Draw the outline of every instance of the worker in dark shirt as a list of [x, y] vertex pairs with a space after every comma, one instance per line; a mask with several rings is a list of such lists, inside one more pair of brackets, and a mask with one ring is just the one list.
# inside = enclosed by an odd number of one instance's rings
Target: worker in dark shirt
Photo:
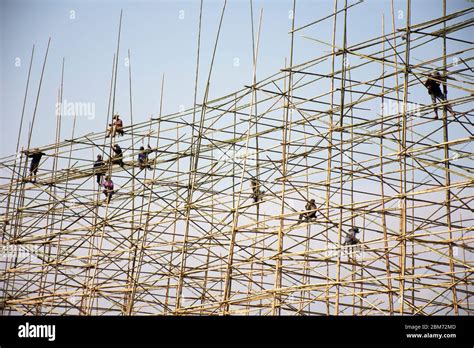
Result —
[[317, 207], [315, 201], [315, 199], [311, 199], [306, 205], [305, 208], [306, 212], [301, 213], [299, 216], [298, 224], [299, 222], [300, 224], [304, 218], [306, 221], [310, 221], [312, 219], [316, 217], [316, 213]]
[[113, 147], [114, 155], [112, 159], [112, 163], [114, 164], [118, 164], [123, 167], [124, 166], [123, 157], [123, 152], [121, 148], [118, 144], [115, 144]]
[[361, 242], [356, 238], [356, 234], [359, 233], [359, 228], [357, 227], [351, 227], [353, 228], [349, 229], [349, 233], [346, 236], [343, 245], [355, 245]]
[[34, 151], [29, 151], [27, 150], [23, 151], [29, 159], [30, 157], [31, 159], [30, 168], [30, 174], [29, 174], [32, 179], [32, 182], [36, 182], [36, 177], [41, 159], [43, 155], [45, 155], [46, 154], [42, 152], [37, 148], [36, 148], [32, 150]]
[[259, 202], [262, 198], [262, 197], [265, 192], [260, 189], [260, 183], [257, 179], [253, 178], [251, 180], [251, 185], [252, 193], [251, 197], [253, 198], [255, 203]]
[[[438, 100], [443, 102], [447, 100], [445, 94], [441, 91], [440, 84], [442, 82], [444, 86], [446, 79], [441, 76], [439, 72], [435, 72], [434, 74], [430, 75], [424, 84], [427, 89], [430, 96], [434, 105], [435, 119], [438, 119], [438, 110], [436, 106]], [[446, 108], [452, 113], [453, 111], [450, 105], [446, 105]]]
[[97, 155], [97, 160], [95, 161], [93, 166], [94, 172], [96, 174], [97, 184], [99, 185], [99, 189], [103, 179], [105, 172], [105, 163], [103, 160], [103, 159], [102, 155]]

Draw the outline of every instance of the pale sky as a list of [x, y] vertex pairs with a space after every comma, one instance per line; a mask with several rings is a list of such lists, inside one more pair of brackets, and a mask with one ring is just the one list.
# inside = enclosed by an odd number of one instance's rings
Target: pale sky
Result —
[[[65, 57], [64, 98], [67, 102], [88, 103], [94, 106], [95, 116], [78, 118], [76, 136], [104, 130], [113, 54], [115, 50], [120, 10], [124, 10], [117, 85], [116, 109], [126, 121], [129, 116], [128, 68], [126, 64], [127, 49], [131, 50], [134, 120], [143, 121], [158, 113], [161, 76], [165, 73], [164, 114], [177, 112], [181, 108], [191, 108], [193, 99], [195, 74], [199, 1], [113, 1], [1, 0], [0, 13], [1, 105], [0, 109], [1, 131], [1, 157], [13, 154], [15, 150], [32, 46], [36, 45], [25, 115], [23, 138], [19, 146], [26, 146], [26, 136], [28, 125], [32, 118], [47, 41], [51, 36], [51, 44], [33, 133], [32, 146], [39, 146], [55, 142], [55, 107], [61, 74], [61, 61]], [[228, 1], [211, 81], [210, 99], [241, 89], [252, 80], [252, 47], [249, 0]], [[260, 9], [264, 10], [256, 79], [264, 78], [284, 67], [285, 58], [289, 56], [289, 35], [292, 0], [254, 0], [253, 5], [256, 31]], [[348, 45], [381, 35], [381, 16], [385, 13], [386, 33], [391, 30], [390, 1], [369, 0], [349, 11]], [[200, 83], [198, 101], [202, 96], [223, 2], [212, 0], [204, 3], [201, 45]], [[326, 53], [331, 48], [303, 38], [303, 34], [329, 42], [332, 28], [328, 20], [321, 25], [315, 25], [295, 35], [295, 64]], [[295, 26], [300, 26], [333, 13], [333, 0], [308, 1], [298, 0], [296, 8]], [[412, 24], [442, 15], [441, 0], [412, 0]], [[404, 27], [405, 1], [395, 1], [395, 26]], [[472, 6], [466, 0], [448, 1], [448, 13]], [[64, 117], [61, 138], [69, 138], [72, 126], [72, 117]], [[433, 56], [440, 56], [439, 52], [431, 52]], [[338, 44], [343, 35], [339, 31]], [[429, 102], [423, 94], [423, 102]], [[340, 9], [344, 1], [339, 1]]]

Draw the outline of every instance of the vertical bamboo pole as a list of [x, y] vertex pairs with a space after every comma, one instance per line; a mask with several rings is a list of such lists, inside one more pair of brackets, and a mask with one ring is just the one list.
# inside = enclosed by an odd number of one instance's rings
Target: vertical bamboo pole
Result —
[[[135, 222], [136, 218], [135, 194], [137, 189], [136, 184], [136, 170], [133, 164], [132, 171], [132, 187], [131, 198], [132, 202], [130, 238], [129, 245], [129, 252], [126, 287], [128, 289], [133, 286], [134, 278], [134, 274], [137, 252], [137, 244], [134, 239], [136, 228]], [[132, 148], [135, 146], [134, 132], [133, 113], [132, 88], [132, 79], [131, 60], [130, 49], [128, 49], [128, 59], [129, 95], [130, 128], [132, 144]], [[124, 298], [122, 310], [124, 314], [131, 315], [132, 311], [132, 292], [126, 292]], [[137, 229], [138, 236], [140, 235], [142, 211], [140, 214], [140, 221], [138, 231]], [[132, 158], [133, 163], [136, 158]], [[146, 167], [145, 169], [145, 177], [146, 175]], [[132, 151], [134, 156], [134, 151], [132, 149]], [[137, 243], [139, 238], [137, 237]]]
[[[255, 138], [255, 157], [256, 165], [254, 178], [257, 182], [257, 189], [260, 190], [260, 172], [259, 149], [258, 117], [258, 105], [256, 84], [257, 82], [257, 74], [256, 70], [257, 54], [258, 54], [255, 42], [253, 7], [253, 0], [249, 0], [250, 4], [251, 33], [252, 39], [252, 60], [255, 67], [255, 73], [252, 73], [253, 94], [254, 106]], [[258, 232], [260, 225], [260, 199], [264, 199], [259, 196], [256, 206], [256, 217], [257, 221], [253, 244], [251, 253], [251, 257], [254, 257], [256, 250], [256, 241], [258, 237]], [[254, 262], [251, 262], [250, 267], [250, 280], [248, 284], [248, 293], [251, 294], [253, 287], [253, 283]], [[263, 7], [260, 12], [260, 18], [258, 30], [257, 45], [260, 38], [260, 34], [263, 12]], [[251, 308], [250, 301], [247, 304], [247, 314]]]
[[[325, 208], [327, 220], [325, 225], [326, 235], [325, 237], [326, 241], [326, 249], [329, 249], [329, 241], [330, 229], [329, 225], [330, 211], [331, 185], [333, 146], [334, 110], [335, 69], [336, 38], [337, 20], [337, 10], [338, 4], [337, 0], [334, 0], [333, 21], [332, 36], [331, 61], [330, 108], [329, 115], [328, 138], [327, 161], [326, 180], [325, 184], [326, 188]], [[329, 281], [327, 281], [327, 285], [325, 291], [326, 314], [330, 316], [330, 299], [329, 301], [330, 290]], [[326, 276], [328, 280], [330, 279], [330, 268], [331, 270], [329, 259], [326, 262]]]
[[277, 315], [281, 313], [281, 294], [278, 292], [282, 285], [282, 256], [284, 233], [284, 220], [286, 191], [287, 169], [288, 131], [288, 120], [290, 111], [292, 100], [292, 76], [293, 62], [294, 40], [294, 31], [295, 20], [296, 0], [293, 1], [292, 18], [292, 24], [289, 67], [288, 76], [288, 88], [285, 95], [286, 98], [283, 119], [282, 152], [282, 185], [281, 198], [280, 215], [279, 219], [280, 221], [278, 233], [277, 250], [276, 256], [275, 275], [274, 289], [273, 293], [272, 310], [273, 315]]
[[410, 39], [411, 0], [407, 0], [406, 15], [406, 38], [405, 55], [404, 78], [403, 97], [401, 138], [399, 159], [401, 180], [400, 181], [400, 249], [400, 267], [399, 290], [399, 311], [400, 315], [404, 314], [406, 262], [406, 239], [407, 217], [407, 192], [406, 171], [407, 165], [406, 156], [407, 115], [408, 87], [410, 68], [409, 62], [410, 56]]
[[[94, 203], [96, 207], [94, 212], [93, 225], [92, 232], [90, 236], [90, 239], [87, 258], [86, 269], [84, 273], [83, 288], [83, 293], [81, 297], [81, 301], [79, 307], [79, 315], [86, 314], [87, 296], [88, 288], [88, 284], [90, 280], [91, 273], [92, 267], [90, 267], [91, 264], [95, 246], [98, 240], [96, 235], [98, 230], [99, 212], [99, 204], [101, 191], [99, 186], [96, 194]], [[112, 99], [113, 87], [116, 65], [115, 66], [116, 60], [116, 55], [114, 52], [112, 63], [112, 69], [109, 90], [109, 95], [107, 107], [107, 113], [106, 124], [108, 124], [108, 120], [110, 119], [110, 115]], [[102, 147], [103, 149], [105, 147], [106, 139], [104, 136], [104, 141]], [[95, 189], [95, 183], [94, 186]]]
[[[11, 197], [13, 190], [13, 181], [15, 176], [18, 158], [20, 158], [20, 169], [21, 167], [21, 156], [19, 156], [19, 147], [21, 139], [22, 129], [23, 131], [23, 125], [25, 110], [29, 88], [30, 78], [34, 55], [35, 45], [33, 45], [30, 59], [24, 97], [23, 100], [22, 110], [20, 119], [20, 123], [17, 140], [15, 151], [16, 154], [13, 166], [12, 173], [10, 181], [11, 183], [8, 194], [5, 213], [6, 221], [10, 222], [9, 214]], [[2, 241], [3, 243], [7, 235], [2, 233]], [[17, 191], [18, 185], [16, 182], [15, 187], [15, 192]], [[19, 176], [20, 170], [18, 170], [18, 178]], [[18, 183], [21, 180], [17, 180]], [[13, 218], [13, 212], [12, 215]]]
[[[36, 118], [36, 115], [44, 76], [51, 39], [49, 38], [43, 62], [35, 103], [32, 119], [30, 125], [28, 134], [27, 149], [29, 150], [31, 145], [32, 135], [34, 127], [34, 122]], [[23, 214], [15, 214], [15, 222], [13, 228], [13, 240], [15, 240], [21, 236], [23, 216]], [[19, 198], [13, 202], [17, 202], [17, 208], [21, 207], [24, 203], [25, 197], [25, 188], [26, 182], [23, 180], [20, 186], [20, 191], [18, 195]], [[11, 282], [12, 290], [15, 286], [16, 272], [11, 275], [9, 274], [4, 282], [5, 293], [7, 293]], [[18, 265], [18, 255], [19, 251], [18, 248], [14, 251], [15, 255], [11, 263], [13, 269]], [[28, 157], [25, 155], [25, 163], [23, 169], [23, 173], [22, 177], [25, 178], [28, 165]], [[26, 101], [26, 91], [24, 100]], [[16, 142], [19, 144], [20, 139]]]
[[[233, 272], [234, 251], [236, 243], [236, 237], [238, 230], [238, 224], [240, 215], [239, 211], [240, 207], [244, 181], [247, 170], [248, 151], [251, 131], [252, 129], [252, 114], [255, 94], [251, 92], [251, 101], [249, 106], [248, 125], [246, 133], [244, 152], [244, 163], [243, 163], [236, 205], [232, 207], [233, 219], [231, 229], [231, 235], [227, 260], [227, 265], [226, 274], [224, 282], [224, 291], [222, 299], [223, 314], [228, 316], [230, 308], [229, 300], [231, 295]], [[258, 55], [259, 38], [263, 12], [262, 10], [260, 14], [259, 32], [257, 40], [255, 59]], [[256, 58], [253, 62], [252, 73], [255, 77], [257, 62]], [[255, 89], [255, 86], [251, 87]]]
[[[57, 278], [59, 270], [61, 251], [61, 246], [62, 236], [66, 206], [63, 204], [61, 212], [58, 241], [56, 246], [57, 250], [56, 259], [53, 293], [50, 310], [48, 314], [52, 313], [54, 302], [54, 298], [56, 291]], [[66, 200], [69, 184], [68, 179], [70, 175], [70, 171], [67, 171], [66, 176], [66, 181], [64, 189], [64, 193], [63, 200]], [[71, 141], [69, 148], [68, 157], [68, 161], [67, 168], [71, 168], [72, 154], [73, 142]], [[72, 130], [71, 139], [74, 139], [75, 134], [76, 120], [77, 116], [75, 115], [73, 119], [73, 125]], [[80, 315], [80, 306], [78, 309]], [[73, 304], [76, 305], [76, 303]]]
[[[59, 149], [58, 145], [60, 141], [61, 127], [61, 119], [62, 115], [61, 112], [63, 100], [63, 92], [64, 66], [65, 60], [63, 56], [61, 70], [61, 78], [60, 87], [58, 91], [58, 98], [56, 110], [56, 121], [55, 144], [51, 174], [51, 182], [54, 182], [54, 175], [57, 170]], [[43, 296], [45, 290], [49, 264], [52, 262], [51, 257], [52, 243], [43, 246], [44, 255], [48, 255], [43, 260], [42, 270], [40, 280], [39, 290], [38, 292], [40, 297]], [[49, 230], [51, 234], [54, 234], [55, 220], [56, 215], [54, 211], [51, 211], [46, 218], [46, 224], [45, 233]], [[57, 199], [57, 190], [56, 185], [50, 185], [49, 188], [48, 209], [54, 203], [54, 199]], [[57, 258], [59, 254], [61, 235], [59, 234], [56, 246], [57, 249], [56, 254]], [[42, 305], [41, 303], [36, 306], [36, 315], [41, 315]], [[53, 305], [53, 300], [51, 303], [51, 308]], [[57, 266], [56, 271], [57, 273]]]
[[[448, 255], [449, 261], [451, 284], [450, 286], [452, 295], [452, 303], [454, 314], [458, 316], [458, 308], [456, 288], [455, 268], [453, 260], [453, 245], [451, 209], [451, 191], [450, 186], [451, 186], [449, 145], [449, 141], [447, 107], [443, 107], [443, 125], [444, 157], [445, 190], [445, 200], [446, 212], [447, 226], [449, 233]], [[447, 63], [446, 58], [447, 54], [446, 25], [446, 19], [443, 22], [443, 80], [446, 81], [446, 69]], [[446, 9], [446, 0], [443, 0], [443, 18], [445, 18], [447, 14]], [[446, 99], [447, 99], [447, 86], [446, 82], [443, 86], [443, 92]]]
[[[384, 245], [384, 256], [386, 271], [388, 294], [389, 315], [393, 315], [393, 301], [392, 284], [390, 266], [390, 256], [388, 242], [386, 211], [385, 200], [385, 191], [384, 168], [384, 139], [385, 105], [385, 40], [382, 40], [382, 72], [381, 87], [382, 91], [381, 96], [381, 103], [380, 142], [379, 150], [380, 180], [380, 184], [381, 200], [382, 204], [381, 211]], [[384, 15], [382, 15], [382, 36], [385, 37], [385, 32]]]
[[[342, 235], [344, 204], [343, 166], [344, 138], [344, 108], [345, 84], [347, 60], [347, 51], [346, 53], [347, 45], [347, 0], [345, 0], [344, 7], [343, 41], [343, 50], [341, 66], [341, 78], [340, 119], [339, 123], [340, 133], [340, 154], [339, 158], [340, 164], [339, 191], [340, 195], [339, 206], [338, 241], [338, 245], [341, 245]], [[339, 252], [338, 254], [336, 266], [336, 283], [335, 306], [335, 315], [339, 315], [340, 295], [341, 262], [341, 256]]]
[[[100, 254], [101, 253], [106, 229], [108, 223], [109, 203], [106, 207], [101, 230], [100, 236], [97, 236], [98, 240], [98, 244], [95, 250], [97, 252], [97, 256], [95, 264], [90, 264], [91, 269], [93, 269], [91, 278], [90, 277], [86, 286], [86, 294], [84, 298], [84, 311], [89, 315], [91, 315], [94, 308], [93, 304], [96, 294], [96, 287], [94, 283], [96, 279], [99, 268]], [[113, 117], [115, 110], [115, 102], [117, 78], [118, 67], [118, 63], [120, 44], [123, 10], [121, 10], [119, 24], [115, 59], [115, 67], [113, 88], [111, 110], [111, 116]], [[110, 141], [109, 155], [111, 158], [113, 136], [111, 134]], [[109, 161], [108, 175], [110, 176], [112, 172], [112, 161]], [[97, 306], [96, 311], [97, 313]]]

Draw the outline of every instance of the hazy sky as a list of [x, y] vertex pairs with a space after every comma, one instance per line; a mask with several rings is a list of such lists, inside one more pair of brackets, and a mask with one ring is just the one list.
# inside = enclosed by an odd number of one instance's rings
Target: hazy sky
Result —
[[[36, 46], [25, 116], [24, 130], [21, 145], [25, 146], [28, 125], [32, 118], [39, 80], [48, 38], [52, 39], [34, 129], [32, 146], [54, 143], [55, 107], [61, 74], [61, 60], [65, 57], [64, 99], [69, 102], [86, 102], [94, 106], [94, 117], [78, 117], [76, 135], [103, 130], [105, 126], [113, 55], [115, 51], [120, 10], [124, 10], [117, 85], [116, 109], [127, 120], [129, 116], [127, 49], [131, 50], [134, 120], [142, 122], [158, 112], [161, 77], [165, 73], [164, 113], [172, 113], [192, 106], [195, 73], [199, 1], [65, 1], [1, 0], [0, 10], [1, 108], [1, 157], [14, 153], [16, 144], [32, 45]], [[237, 90], [250, 83], [252, 75], [250, 9], [249, 0], [228, 1], [211, 82], [210, 98], [216, 97]], [[291, 0], [253, 1], [256, 30], [260, 9], [264, 9], [257, 74], [259, 80], [281, 69], [289, 52], [289, 39]], [[382, 12], [386, 18], [386, 33], [391, 30], [390, 1], [370, 0], [349, 10], [348, 45], [380, 35]], [[203, 85], [206, 79], [223, 1], [204, 1], [199, 98], [202, 99]], [[330, 48], [302, 38], [304, 34], [329, 42], [332, 28], [329, 20], [322, 25], [316, 25], [300, 32], [295, 38], [295, 64], [326, 53]], [[333, 0], [299, 0], [296, 9], [296, 27], [330, 14], [333, 9]], [[412, 22], [416, 23], [442, 15], [441, 0], [414, 0], [412, 6]], [[395, 1], [396, 27], [404, 27], [404, 17], [405, 1]], [[448, 14], [472, 5], [464, 0], [448, 1]], [[70, 137], [72, 118], [64, 117], [61, 139]], [[432, 55], [440, 56], [439, 50]]]

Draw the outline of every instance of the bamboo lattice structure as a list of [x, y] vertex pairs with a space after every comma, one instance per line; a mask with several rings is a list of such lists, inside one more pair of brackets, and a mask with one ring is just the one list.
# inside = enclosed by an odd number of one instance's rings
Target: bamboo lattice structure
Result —
[[[56, 143], [40, 147], [44, 155], [35, 182], [28, 180], [28, 160], [17, 143], [18, 154], [1, 159], [0, 199], [3, 249], [10, 252], [0, 260], [2, 315], [353, 315], [455, 315], [472, 313], [473, 283], [472, 186], [473, 100], [472, 42], [455, 38], [455, 34], [473, 29], [472, 8], [446, 14], [422, 23], [410, 23], [410, 0], [407, 4], [405, 27], [396, 28], [392, 6], [392, 30], [387, 30], [383, 18], [381, 34], [359, 44], [347, 41], [347, 18], [354, 6], [366, 6], [363, 2], [335, 1], [334, 13], [298, 28], [292, 20], [290, 56], [284, 69], [264, 79], [256, 80], [262, 11], [258, 28], [253, 29], [253, 80], [248, 86], [218, 99], [208, 100], [212, 63], [202, 101], [194, 95], [195, 106], [180, 113], [154, 116], [144, 123], [133, 122], [132, 97], [130, 93], [130, 122], [124, 126], [125, 135], [106, 138], [104, 132], [64, 136], [59, 114], [57, 118]], [[325, 44], [331, 50], [299, 65], [294, 63], [294, 36], [325, 22], [334, 29], [329, 43], [305, 35], [305, 45]], [[124, 151], [124, 166], [108, 163], [107, 172], [114, 179], [116, 192], [108, 205], [91, 169], [97, 153], [110, 159], [112, 143], [119, 143]], [[445, 91], [450, 91], [449, 101], [433, 105], [422, 82], [436, 69], [446, 78]], [[107, 124], [114, 113], [118, 58], [120, 53], [120, 26], [112, 73]], [[140, 145], [152, 147], [149, 163], [153, 170], [141, 169], [137, 160]], [[437, 43], [439, 57], [425, 61], [414, 60], [420, 50]], [[343, 246], [345, 235], [352, 226], [360, 227], [359, 245]], [[314, 219], [298, 221], [308, 200], [315, 199], [317, 207]], [[28, 150], [34, 128], [36, 108], [29, 131]], [[196, 85], [199, 71], [200, 17], [196, 77]], [[220, 30], [219, 24], [212, 60], [217, 50]], [[462, 49], [448, 51], [451, 40]], [[335, 44], [337, 35], [343, 39], [341, 47]], [[262, 192], [256, 198], [252, 185]], [[441, 118], [433, 119], [436, 106]], [[62, 101], [62, 81], [57, 100]], [[427, 98], [414, 100], [415, 93]], [[219, 21], [223, 22], [225, 2]]]

